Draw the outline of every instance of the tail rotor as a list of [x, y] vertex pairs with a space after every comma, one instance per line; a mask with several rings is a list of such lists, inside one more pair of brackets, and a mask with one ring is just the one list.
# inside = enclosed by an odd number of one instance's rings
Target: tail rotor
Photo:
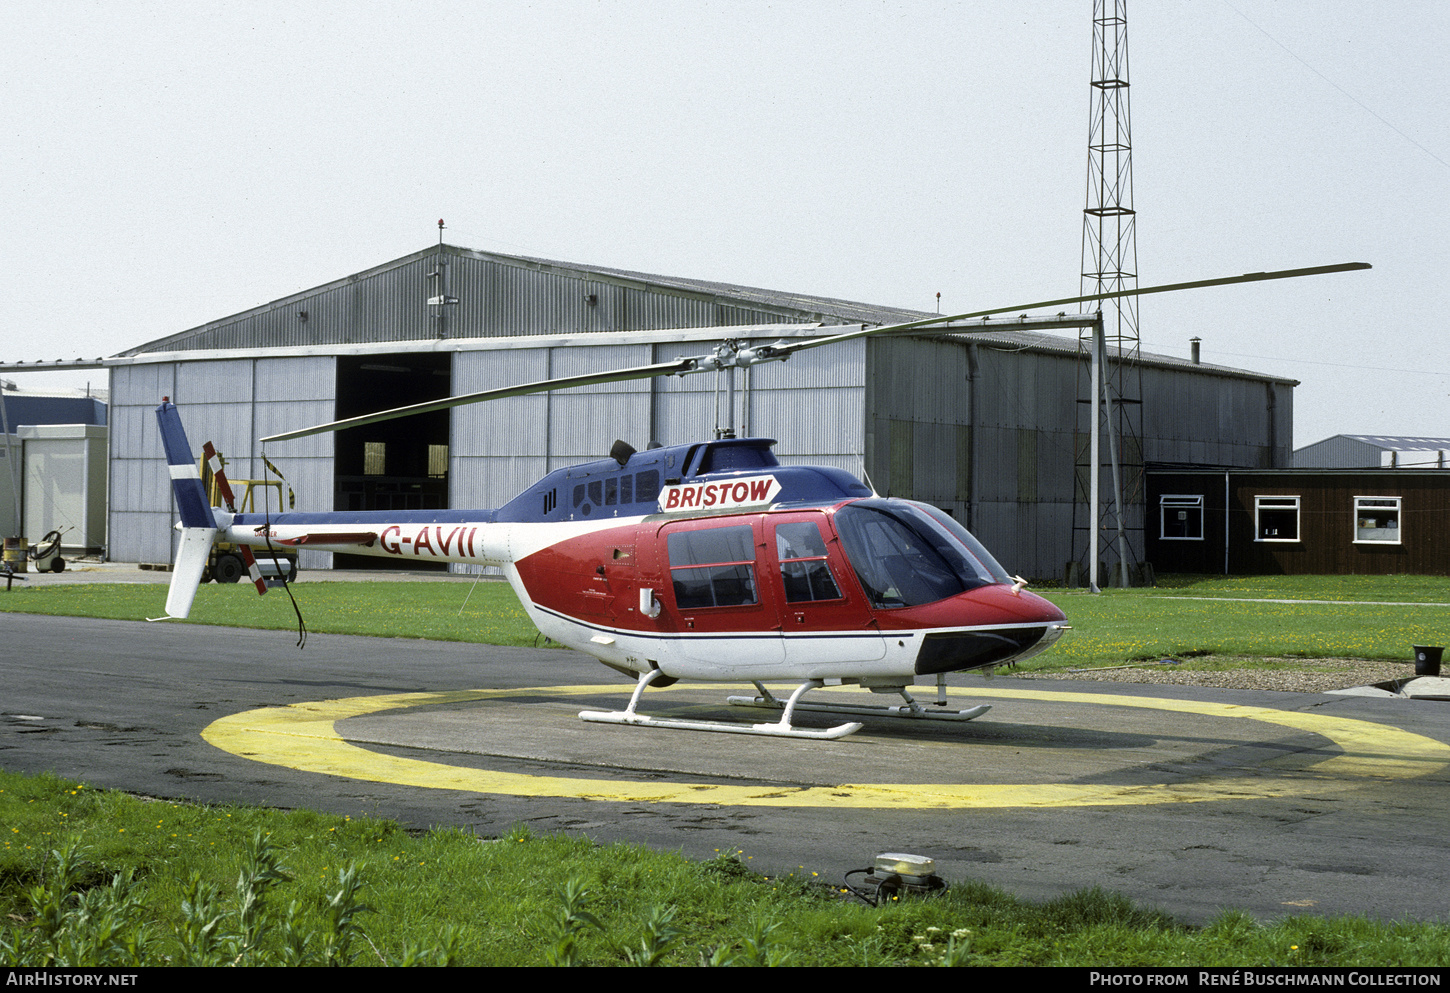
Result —
[[[223, 464], [212, 443], [208, 440], [203, 447], [203, 452], [208, 468], [226, 508], [231, 514], [236, 512], [235, 497], [227, 478]], [[239, 545], [237, 549], [247, 570], [250, 580], [255, 586], [259, 595], [265, 595], [267, 587], [250, 546]]]

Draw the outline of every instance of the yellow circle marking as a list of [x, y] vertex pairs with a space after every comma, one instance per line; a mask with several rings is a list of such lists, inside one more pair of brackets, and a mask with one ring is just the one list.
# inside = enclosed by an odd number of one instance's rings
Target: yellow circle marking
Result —
[[1012, 784], [880, 783], [809, 787], [657, 782], [539, 776], [460, 767], [381, 754], [350, 744], [336, 732], [336, 721], [388, 710], [537, 694], [561, 696], [620, 692], [618, 684], [380, 695], [263, 708], [222, 718], [205, 728], [201, 736], [215, 747], [256, 761], [353, 779], [488, 794], [567, 797], [629, 802], [701, 803], [737, 806], [925, 809], [1123, 805], [1297, 796], [1310, 780], [1313, 793], [1355, 788], [1354, 779], [1395, 779], [1431, 774], [1450, 764], [1450, 745], [1390, 726], [1333, 716], [1211, 702], [1036, 690], [972, 689], [972, 696], [1153, 709], [1189, 714], [1250, 719], [1310, 732], [1331, 740], [1341, 751], [1283, 779], [1227, 778], [1131, 786], [1065, 783]]

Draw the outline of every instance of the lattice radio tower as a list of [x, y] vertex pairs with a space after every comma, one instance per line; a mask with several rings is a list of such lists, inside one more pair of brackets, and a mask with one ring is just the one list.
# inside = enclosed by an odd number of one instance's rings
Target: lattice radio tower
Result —
[[[1100, 304], [1081, 304], [1084, 313], [1101, 309], [1102, 329], [1085, 329], [1080, 333], [1079, 422], [1077, 453], [1077, 494], [1074, 506], [1074, 559], [1083, 570], [1080, 578], [1096, 588], [1101, 563], [1114, 585], [1130, 585], [1140, 574], [1143, 520], [1142, 400], [1137, 297], [1122, 297]], [[1126, 0], [1094, 0], [1088, 175], [1082, 243], [1081, 291], [1083, 295], [1137, 288], [1138, 281], [1132, 173]], [[1090, 494], [1101, 495], [1095, 507]], [[1091, 361], [1095, 347], [1100, 361]], [[1107, 442], [1092, 443], [1094, 435]]]

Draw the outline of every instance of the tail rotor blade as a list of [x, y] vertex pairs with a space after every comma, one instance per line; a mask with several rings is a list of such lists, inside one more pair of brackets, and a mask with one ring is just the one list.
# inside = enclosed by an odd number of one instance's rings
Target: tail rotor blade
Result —
[[251, 548], [241, 544], [238, 548], [244, 564], [247, 569], [250, 580], [254, 585], [259, 595], [265, 595], [267, 591], [266, 581], [262, 575]]

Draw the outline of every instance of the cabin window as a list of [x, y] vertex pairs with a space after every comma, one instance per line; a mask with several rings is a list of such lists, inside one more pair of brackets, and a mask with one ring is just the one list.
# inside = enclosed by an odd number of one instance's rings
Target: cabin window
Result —
[[660, 488], [660, 474], [658, 470], [648, 470], [638, 473], [635, 477], [635, 502], [656, 502], [659, 496]]
[[1160, 538], [1164, 540], [1203, 540], [1203, 521], [1204, 499], [1203, 495], [1161, 495], [1160, 500]]
[[630, 504], [634, 502], [633, 491], [634, 476], [630, 475], [624, 475], [619, 478], [619, 504]]
[[604, 482], [604, 505], [611, 506], [618, 504], [618, 481], [617, 477], [609, 477]]
[[775, 529], [777, 557], [780, 564], [783, 587], [788, 603], [840, 599], [841, 595], [827, 564], [827, 551], [818, 526], [814, 521], [779, 523]]
[[1269, 542], [1296, 542], [1300, 540], [1299, 522], [1300, 514], [1300, 496], [1255, 496], [1255, 540]]
[[674, 594], [678, 609], [685, 610], [713, 607], [750, 605], [758, 602], [754, 568], [755, 546], [752, 526], [746, 525], [694, 530], [674, 531], [668, 535], [668, 550]]
[[1356, 496], [1354, 500], [1355, 534], [1354, 543], [1401, 544], [1400, 518], [1402, 497], [1362, 497]]

